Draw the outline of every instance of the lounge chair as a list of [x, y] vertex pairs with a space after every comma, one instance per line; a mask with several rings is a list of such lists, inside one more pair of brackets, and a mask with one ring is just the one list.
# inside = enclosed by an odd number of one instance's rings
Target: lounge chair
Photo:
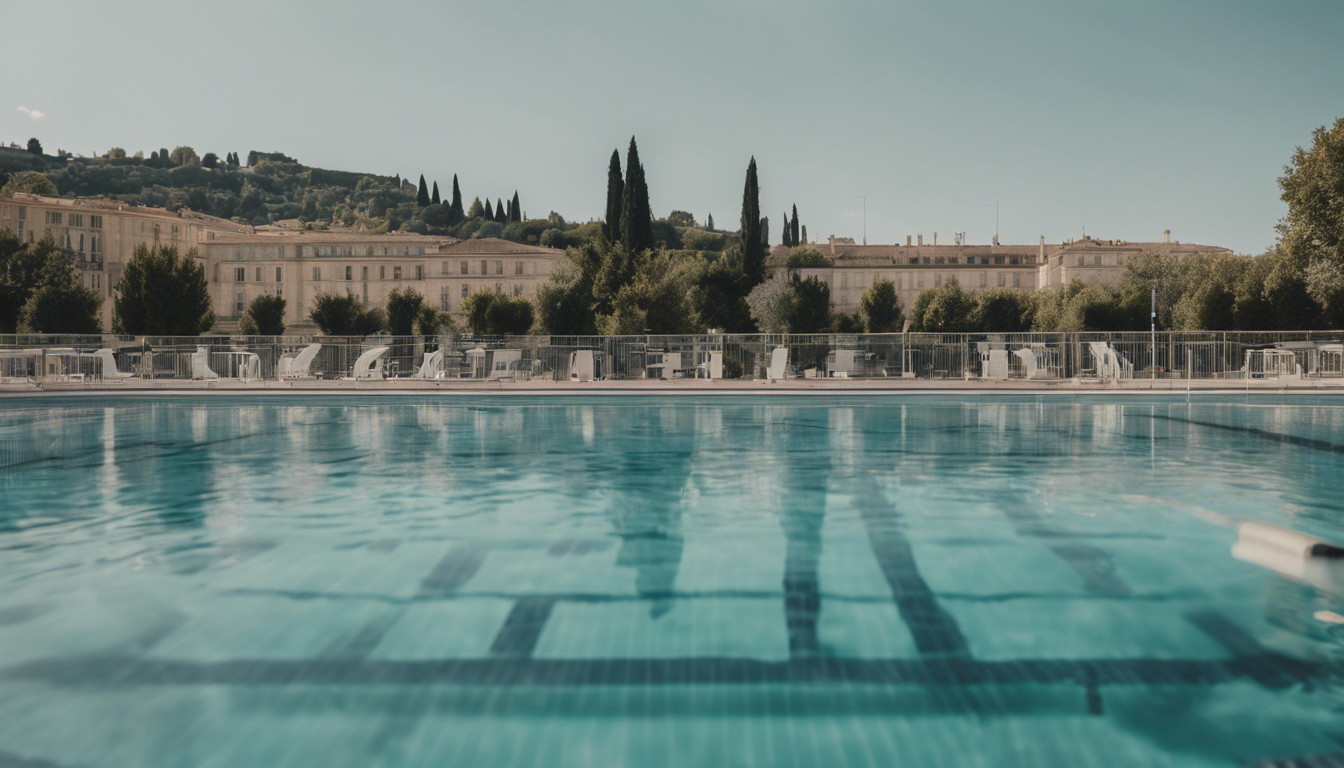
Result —
[[101, 375], [104, 380], [120, 380], [132, 378], [136, 375], [131, 372], [123, 372], [118, 370], [113, 350], [109, 348], [102, 348], [88, 355], [98, 360], [101, 366]]
[[418, 371], [413, 374], [411, 378], [418, 379], [438, 379], [442, 377], [444, 351], [440, 349], [425, 355], [422, 365]]
[[772, 381], [785, 379], [787, 376], [787, 370], [789, 362], [789, 348], [780, 346], [772, 349], [770, 361], [767, 371], [767, 379]]
[[836, 350], [831, 353], [827, 366], [827, 376], [832, 377], [847, 378], [858, 372], [856, 362], [858, 353], [856, 350]]
[[578, 350], [571, 353], [569, 363], [569, 376], [571, 381], [592, 382], [595, 378], [595, 362], [593, 350]]
[[198, 346], [197, 351], [191, 355], [191, 363], [192, 379], [208, 380], [219, 379], [218, 374], [213, 371], [210, 367], [209, 362], [210, 351], [208, 347], [202, 346]]
[[278, 366], [278, 379], [283, 380], [309, 378], [311, 365], [323, 345], [314, 343], [307, 346], [296, 354], [285, 354], [280, 358]]
[[353, 366], [351, 378], [355, 380], [380, 380], [384, 378], [383, 371], [383, 358], [391, 349], [387, 346], [380, 346], [369, 349], [359, 356]]

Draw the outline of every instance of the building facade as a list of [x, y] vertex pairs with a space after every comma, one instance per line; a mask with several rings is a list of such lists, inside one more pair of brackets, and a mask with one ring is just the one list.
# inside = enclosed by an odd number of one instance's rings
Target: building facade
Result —
[[20, 195], [0, 199], [0, 229], [9, 229], [28, 243], [50, 234], [73, 254], [84, 285], [103, 296], [103, 327], [112, 329], [115, 291], [124, 266], [138, 246], [174, 245], [183, 254], [193, 253], [204, 268], [214, 304], [217, 331], [233, 332], [249, 301], [265, 293], [286, 298], [286, 327], [296, 332], [316, 331], [308, 317], [314, 297], [323, 293], [351, 294], [380, 307], [395, 288], [413, 288], [442, 311], [457, 312], [464, 298], [479, 289], [496, 289], [506, 294], [532, 297], [564, 257], [564, 251], [491, 238], [464, 241], [411, 234], [370, 234], [254, 227], [187, 211], [173, 212], [104, 200]]

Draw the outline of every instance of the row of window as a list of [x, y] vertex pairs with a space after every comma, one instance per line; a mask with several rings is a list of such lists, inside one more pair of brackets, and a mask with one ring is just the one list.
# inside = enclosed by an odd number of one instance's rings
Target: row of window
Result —
[[[66, 214], [61, 211], [45, 211], [45, 224], [52, 226], [67, 226], [82, 229], [85, 225], [85, 213], [73, 213]], [[102, 229], [102, 216], [90, 214], [88, 218], [88, 227], [92, 229]], [[18, 207], [19, 220], [26, 220], [26, 207]]]
[[[235, 282], [246, 282], [246, 267], [236, 267], [234, 271], [235, 275]], [[278, 283], [282, 282], [283, 268], [278, 266], [274, 268], [274, 282]], [[263, 282], [263, 267], [256, 267], [254, 273], [254, 282]]]
[[[962, 263], [969, 265], [976, 265], [976, 257], [970, 256], [964, 257], [964, 262], [960, 261], [958, 256], [939, 256], [931, 257], [927, 256], [921, 257], [909, 257], [908, 263], [912, 265], [922, 264], [926, 265], [933, 264], [945, 264], [954, 265]], [[1003, 265], [1007, 264], [1016, 265], [1023, 263], [1024, 257], [996, 255], [992, 257], [992, 264]], [[979, 265], [991, 265], [991, 257], [983, 256], [979, 258]], [[1034, 257], [1025, 257], [1025, 263], [1033, 263]]]
[[317, 256], [369, 256], [373, 255], [396, 256], [402, 256], [425, 255], [425, 246], [337, 246], [303, 246], [303, 255], [308, 257]]
[[[474, 274], [485, 275], [490, 274], [490, 261], [482, 258], [479, 262], [479, 271]], [[463, 260], [459, 262], [459, 274], [464, 275], [472, 274], [470, 261]], [[505, 263], [501, 260], [495, 260], [494, 265], [494, 274], [499, 275], [505, 274]], [[514, 261], [514, 275], [524, 275], [524, 261]], [[443, 277], [451, 274], [451, 262], [444, 261], [441, 266]]]
[[[452, 291], [451, 286], [446, 285], [441, 287], [440, 299], [440, 307], [441, 311], [451, 311], [451, 303]], [[471, 285], [468, 283], [463, 283], [460, 287], [460, 299], [465, 299], [471, 295]], [[523, 288], [522, 284], [514, 284], [512, 287], [512, 292], [515, 297], [522, 295]], [[503, 293], [504, 289], [502, 283], [494, 283], [494, 290], [499, 293]], [[478, 288], [483, 289], [487, 289], [485, 285], [479, 285]]]

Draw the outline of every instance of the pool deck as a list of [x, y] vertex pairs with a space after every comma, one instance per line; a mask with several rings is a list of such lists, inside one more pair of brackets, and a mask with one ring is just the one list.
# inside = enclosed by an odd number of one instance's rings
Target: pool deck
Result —
[[319, 395], [430, 394], [453, 395], [706, 395], [792, 394], [803, 395], [863, 395], [962, 392], [1037, 394], [1196, 392], [1207, 394], [1260, 392], [1265, 393], [1295, 392], [1314, 394], [1344, 394], [1344, 379], [1271, 380], [1163, 379], [1098, 380], [1094, 379], [1038, 380], [918, 379], [817, 379], [759, 380], [647, 379], [594, 381], [590, 382], [451, 380], [415, 380], [410, 378], [366, 381], [340, 380], [283, 381], [226, 379], [207, 381], [192, 380], [101, 382], [63, 382], [55, 381], [0, 383], [0, 398], [32, 396], [133, 394], [138, 395], [196, 395], [214, 393], [233, 395]]

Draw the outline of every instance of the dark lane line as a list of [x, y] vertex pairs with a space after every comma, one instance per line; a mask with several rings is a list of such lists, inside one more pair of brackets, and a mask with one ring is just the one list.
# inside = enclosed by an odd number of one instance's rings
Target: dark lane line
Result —
[[555, 596], [529, 596], [516, 601], [493, 641], [490, 650], [491, 656], [524, 659], [529, 658], [534, 650], [541, 633], [557, 601]]
[[861, 485], [854, 499], [868, 534], [870, 546], [891, 591], [902, 619], [908, 626], [919, 652], [925, 655], [963, 656], [968, 654], [967, 643], [954, 619], [939, 605], [934, 594], [919, 572], [911, 547], [901, 530], [899, 514], [871, 476], [866, 474], [855, 483]]
[[1344, 454], [1344, 445], [1334, 443], [1326, 441], [1292, 435], [1259, 428], [1229, 425], [1202, 421], [1163, 414], [1139, 414], [1147, 415], [1151, 418], [1177, 422], [1234, 432], [1255, 436], [1269, 441], [1287, 444], [1319, 451]]
[[129, 656], [71, 657], [41, 659], [0, 669], [0, 679], [33, 681], [70, 688], [187, 685], [260, 686], [319, 685], [365, 685], [568, 686], [729, 684], [753, 685], [772, 683], [910, 685], [942, 687], [1049, 684], [1088, 686], [1176, 685], [1207, 686], [1247, 679], [1278, 689], [1308, 682], [1330, 672], [1320, 663], [1269, 653], [1258, 656], [1226, 659], [1125, 659], [980, 661], [963, 657], [912, 659], [864, 659], [825, 657], [776, 661], [718, 657], [682, 658], [536, 659], [488, 658], [400, 661], [337, 659], [264, 660], [241, 659], [218, 662], [155, 660]]
[[1041, 514], [1019, 494], [1013, 494], [1007, 499], [996, 495], [993, 500], [995, 505], [1011, 523], [1019, 536], [1049, 540], [1042, 542], [1048, 549], [1071, 567], [1081, 578], [1087, 591], [1092, 593], [1118, 597], [1128, 596], [1133, 592], [1114, 571], [1115, 566], [1110, 554], [1078, 539], [1069, 532], [1049, 525]]

